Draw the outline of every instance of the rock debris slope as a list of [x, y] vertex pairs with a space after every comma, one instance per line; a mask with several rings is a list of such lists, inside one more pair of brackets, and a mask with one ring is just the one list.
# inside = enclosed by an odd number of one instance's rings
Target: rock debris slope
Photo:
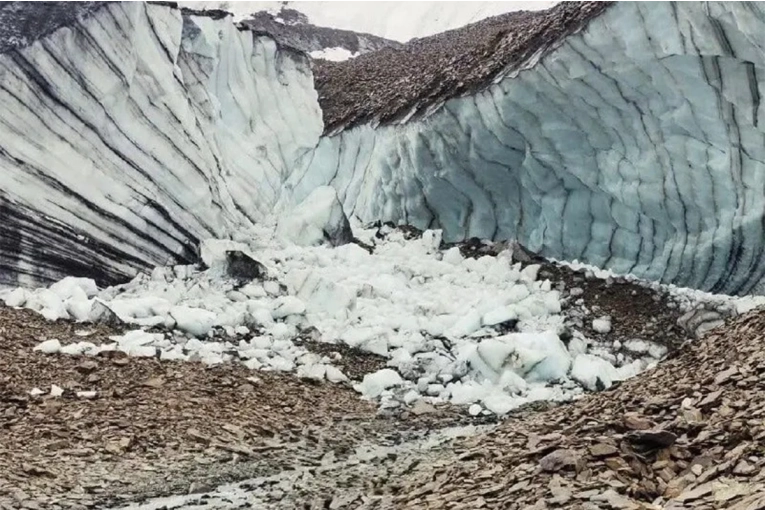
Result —
[[508, 421], [494, 431], [462, 443], [445, 457], [420, 467], [400, 488], [400, 493], [358, 508], [594, 508], [635, 509], [726, 508], [738, 510], [760, 508], [765, 504], [765, 458], [762, 453], [763, 429], [762, 378], [765, 362], [762, 338], [765, 327], [761, 311], [742, 316], [655, 369], [624, 383], [612, 392], [591, 395], [572, 405]]
[[35, 22], [42, 7], [11, 3], [1, 8], [5, 25], [0, 80], [2, 165], [0, 204], [6, 221], [0, 226], [2, 283], [46, 284], [68, 274], [93, 276], [109, 284], [157, 264], [194, 262], [200, 238], [228, 236], [258, 220], [282, 198], [297, 204], [319, 185], [335, 186], [346, 211], [364, 221], [387, 220], [443, 230], [447, 242], [469, 238], [515, 239], [548, 257], [576, 260], [656, 280], [723, 293], [761, 293], [765, 264], [761, 263], [763, 201], [761, 109], [762, 9], [757, 3], [620, 3], [616, 4], [564, 3], [544, 12], [508, 14], [429, 38], [412, 41], [400, 49], [386, 48], [343, 63], [318, 64], [314, 91], [309, 58], [235, 23], [221, 12], [181, 11], [169, 4], [83, 4], [51, 24]]
[[372, 35], [345, 30], [313, 25], [304, 14], [296, 10], [283, 7], [277, 12], [260, 11], [252, 14], [242, 21], [242, 25], [247, 27], [256, 33], [266, 35], [273, 38], [280, 44], [298, 49], [313, 56], [320, 56], [325, 54], [327, 50], [341, 50], [349, 56], [362, 54], [388, 47], [396, 48], [402, 46], [401, 43]]

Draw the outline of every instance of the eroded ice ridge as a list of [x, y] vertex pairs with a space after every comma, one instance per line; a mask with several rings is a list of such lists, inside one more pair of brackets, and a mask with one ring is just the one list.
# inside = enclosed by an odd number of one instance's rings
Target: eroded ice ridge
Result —
[[[602, 388], [642, 371], [665, 355], [666, 349], [649, 338], [634, 347], [632, 355], [619, 352], [618, 342], [608, 336], [612, 322], [593, 314], [588, 319], [603, 338], [594, 339], [577, 330], [566, 344], [560, 339], [564, 324], [560, 293], [549, 280], [538, 279], [539, 265], [514, 263], [512, 249], [477, 259], [463, 258], [458, 248], [440, 251], [441, 231], [426, 231], [420, 239], [406, 240], [400, 230], [354, 228], [356, 237], [374, 249], [372, 254], [355, 243], [326, 247], [313, 231], [336, 231], [346, 218], [331, 213], [339, 208], [331, 188], [319, 188], [306, 203], [314, 207], [313, 214], [306, 215], [303, 206], [280, 216], [279, 225], [269, 220], [241, 235], [238, 241], [205, 241], [202, 254], [210, 268], [203, 271], [193, 266], [160, 267], [125, 284], [100, 290], [92, 280], [67, 278], [45, 289], [3, 291], [0, 296], [8, 306], [22, 306], [38, 311], [48, 319], [103, 320], [104, 304], [136, 329], [112, 338], [113, 344], [95, 345], [85, 337], [45, 339], [36, 349], [50, 355], [95, 355], [104, 350], [120, 350], [132, 356], [156, 356], [164, 360], [194, 360], [209, 364], [240, 362], [255, 370], [296, 371], [298, 376], [344, 383], [348, 378], [336, 367], [337, 356], [318, 356], [292, 341], [301, 334], [323, 342], [342, 344], [387, 358], [389, 367], [365, 376], [353, 386], [366, 397], [379, 400], [384, 407], [418, 402], [469, 404], [476, 415], [485, 409], [500, 415], [523, 404], [540, 400], [567, 400], [587, 390]], [[238, 283], [226, 275], [226, 250], [241, 250], [265, 265], [265, 277]], [[758, 303], [755, 298], [708, 297], [697, 291], [683, 291], [678, 302], [683, 309], [692, 309], [697, 303], [714, 301], [744, 310]], [[324, 218], [318, 228], [310, 223], [315, 218]], [[289, 227], [290, 241], [285, 240], [285, 227]]]
[[321, 184], [336, 187], [347, 212], [365, 221], [386, 220], [442, 230], [447, 241], [471, 237], [516, 240], [548, 257], [584, 262], [653, 280], [722, 293], [761, 293], [765, 263], [762, 259], [765, 175], [761, 100], [763, 79], [763, 5], [745, 2], [619, 3], [610, 7], [550, 53], [533, 55], [522, 70], [497, 77], [496, 83], [481, 92], [450, 100], [430, 116], [394, 126], [364, 125], [321, 139], [322, 119], [306, 59], [235, 27], [230, 20], [182, 14], [169, 6], [132, 3], [109, 4], [65, 28], [0, 55], [0, 213], [0, 283], [33, 285], [76, 273], [112, 283], [159, 264], [192, 262], [199, 239], [224, 237], [263, 218], [285, 188], [296, 202]]

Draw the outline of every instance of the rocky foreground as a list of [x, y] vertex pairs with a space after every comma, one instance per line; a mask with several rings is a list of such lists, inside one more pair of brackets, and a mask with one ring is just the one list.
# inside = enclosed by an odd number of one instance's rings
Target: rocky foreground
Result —
[[456, 432], [472, 436], [364, 456], [357, 456], [344, 463], [294, 466], [277, 475], [227, 487], [208, 494], [166, 500], [142, 508], [255, 508], [380, 508], [644, 509], [721, 508], [744, 510], [763, 508], [765, 497], [763, 441], [765, 436], [762, 373], [765, 369], [765, 316], [760, 312], [750, 312], [668, 360], [611, 391], [591, 395], [572, 403], [545, 410], [520, 412], [487, 432]]
[[[583, 334], [615, 352], [637, 337], [660, 343], [670, 354], [660, 365], [633, 378], [567, 403], [534, 401], [502, 419], [485, 412], [473, 416], [466, 405], [422, 401], [385, 408], [359, 398], [352, 385], [386, 366], [386, 358], [348, 345], [317, 342], [307, 329], [292, 341], [317, 356], [328, 356], [351, 381], [339, 384], [248, 368], [234, 361], [210, 366], [198, 361], [175, 361], [105, 350], [94, 356], [48, 355], [34, 348], [52, 337], [70, 343], [81, 340], [103, 345], [129, 325], [102, 325], [47, 319], [33, 311], [0, 306], [0, 508], [180, 508], [730, 508], [758, 508], [763, 478], [761, 372], [765, 369], [764, 316], [756, 311], [734, 318], [699, 341], [694, 338], [735, 312], [725, 303], [706, 302], [688, 312], [679, 291], [617, 277], [600, 278], [588, 271], [548, 262], [516, 246], [512, 256], [527, 265], [540, 264], [540, 276], [559, 289], [567, 333]], [[506, 246], [473, 240], [457, 246], [465, 259], [500, 255]], [[602, 332], [592, 317], [610, 316], [609, 332]], [[410, 240], [423, 234], [415, 229], [403, 229]], [[591, 390], [603, 389], [598, 379]]]

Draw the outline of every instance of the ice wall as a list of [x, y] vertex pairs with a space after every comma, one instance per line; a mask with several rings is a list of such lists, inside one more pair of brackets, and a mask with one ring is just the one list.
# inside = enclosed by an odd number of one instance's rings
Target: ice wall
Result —
[[307, 58], [276, 47], [274, 41], [237, 30], [229, 17], [182, 16], [179, 10], [163, 5], [126, 2], [97, 7], [94, 13], [37, 41], [0, 54], [0, 284], [39, 284], [69, 274], [94, 276], [103, 283], [123, 280], [139, 270], [166, 263], [193, 261], [198, 240], [213, 236], [225, 236], [261, 218], [277, 200], [283, 181], [299, 157], [315, 145], [323, 127]]
[[618, 2], [547, 56], [478, 93], [450, 100], [429, 117], [400, 125], [356, 127], [321, 139], [322, 121], [306, 58], [233, 26], [231, 19], [186, 15], [167, 5], [113, 3], [30, 44], [0, 54], [0, 284], [41, 284], [68, 274], [94, 276], [102, 282], [122, 280], [152, 265], [192, 261], [199, 238], [229, 236], [271, 212], [279, 197], [298, 202], [319, 185], [330, 184], [338, 190], [347, 212], [369, 221], [381, 219], [444, 229], [448, 241], [468, 237], [512, 238], [548, 256], [586, 262], [664, 282], [727, 293], [762, 293], [765, 265], [762, 254], [765, 211], [765, 142], [761, 128], [764, 52], [765, 6], [757, 3], [644, 3]]
[[338, 189], [347, 211], [365, 220], [381, 219], [444, 229], [446, 240], [475, 236], [499, 239], [514, 238], [550, 257], [583, 260], [596, 265], [680, 285], [728, 293], [762, 292], [765, 263], [762, 256], [765, 195], [765, 144], [761, 103], [765, 76], [765, 5], [751, 2], [619, 3], [613, 6], [536, 65], [471, 96], [453, 99], [429, 118], [399, 126], [359, 127], [322, 140], [288, 182], [298, 200], [317, 185], [329, 183]]

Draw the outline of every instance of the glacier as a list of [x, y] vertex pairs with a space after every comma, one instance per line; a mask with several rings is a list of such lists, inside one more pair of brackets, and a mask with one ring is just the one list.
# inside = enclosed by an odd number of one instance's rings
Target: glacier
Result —
[[0, 54], [0, 211], [0, 284], [29, 285], [54, 281], [65, 275], [87, 275], [106, 283], [118, 282], [152, 266], [194, 262], [200, 239], [232, 237], [284, 203], [299, 203], [322, 184], [335, 187], [347, 213], [365, 222], [384, 220], [443, 230], [447, 242], [467, 238], [514, 239], [550, 258], [582, 261], [618, 272], [688, 287], [734, 294], [765, 292], [765, 265], [762, 260], [765, 177], [765, 145], [760, 127], [765, 7], [747, 2], [620, 2], [611, 6], [576, 33], [542, 47], [519, 68], [508, 69], [487, 86], [394, 123], [369, 122], [323, 134], [323, 117], [307, 56], [235, 26], [229, 16], [211, 17], [160, 4], [117, 3], [101, 6], [71, 24]]
[[[307, 56], [277, 46], [273, 40], [239, 30], [229, 18], [187, 14], [166, 5], [126, 2], [81, 9], [75, 22], [30, 43], [26, 40], [0, 54], [0, 203], [0, 284], [31, 284], [57, 280], [65, 274], [93, 276], [101, 283], [121, 281], [155, 265], [195, 262], [200, 239], [225, 236], [260, 219], [277, 201], [283, 181], [299, 157], [315, 145], [323, 128]], [[14, 11], [7, 5], [0, 14], [7, 25], [21, 24], [41, 9], [24, 3]]]
[[762, 5], [749, 3], [618, 2], [588, 24], [585, 29], [564, 39], [552, 53], [534, 56], [522, 70], [509, 73], [481, 92], [451, 99], [430, 115], [418, 120], [376, 127], [371, 122], [322, 139], [308, 161], [286, 183], [299, 198], [321, 183], [336, 186], [346, 210], [364, 220], [384, 219], [425, 228], [443, 228], [446, 241], [475, 237], [495, 239], [517, 238], [522, 244], [551, 258], [583, 261], [619, 272], [674, 284], [725, 293], [762, 293], [765, 266], [762, 262], [765, 175], [763, 134], [760, 128], [763, 76]]

